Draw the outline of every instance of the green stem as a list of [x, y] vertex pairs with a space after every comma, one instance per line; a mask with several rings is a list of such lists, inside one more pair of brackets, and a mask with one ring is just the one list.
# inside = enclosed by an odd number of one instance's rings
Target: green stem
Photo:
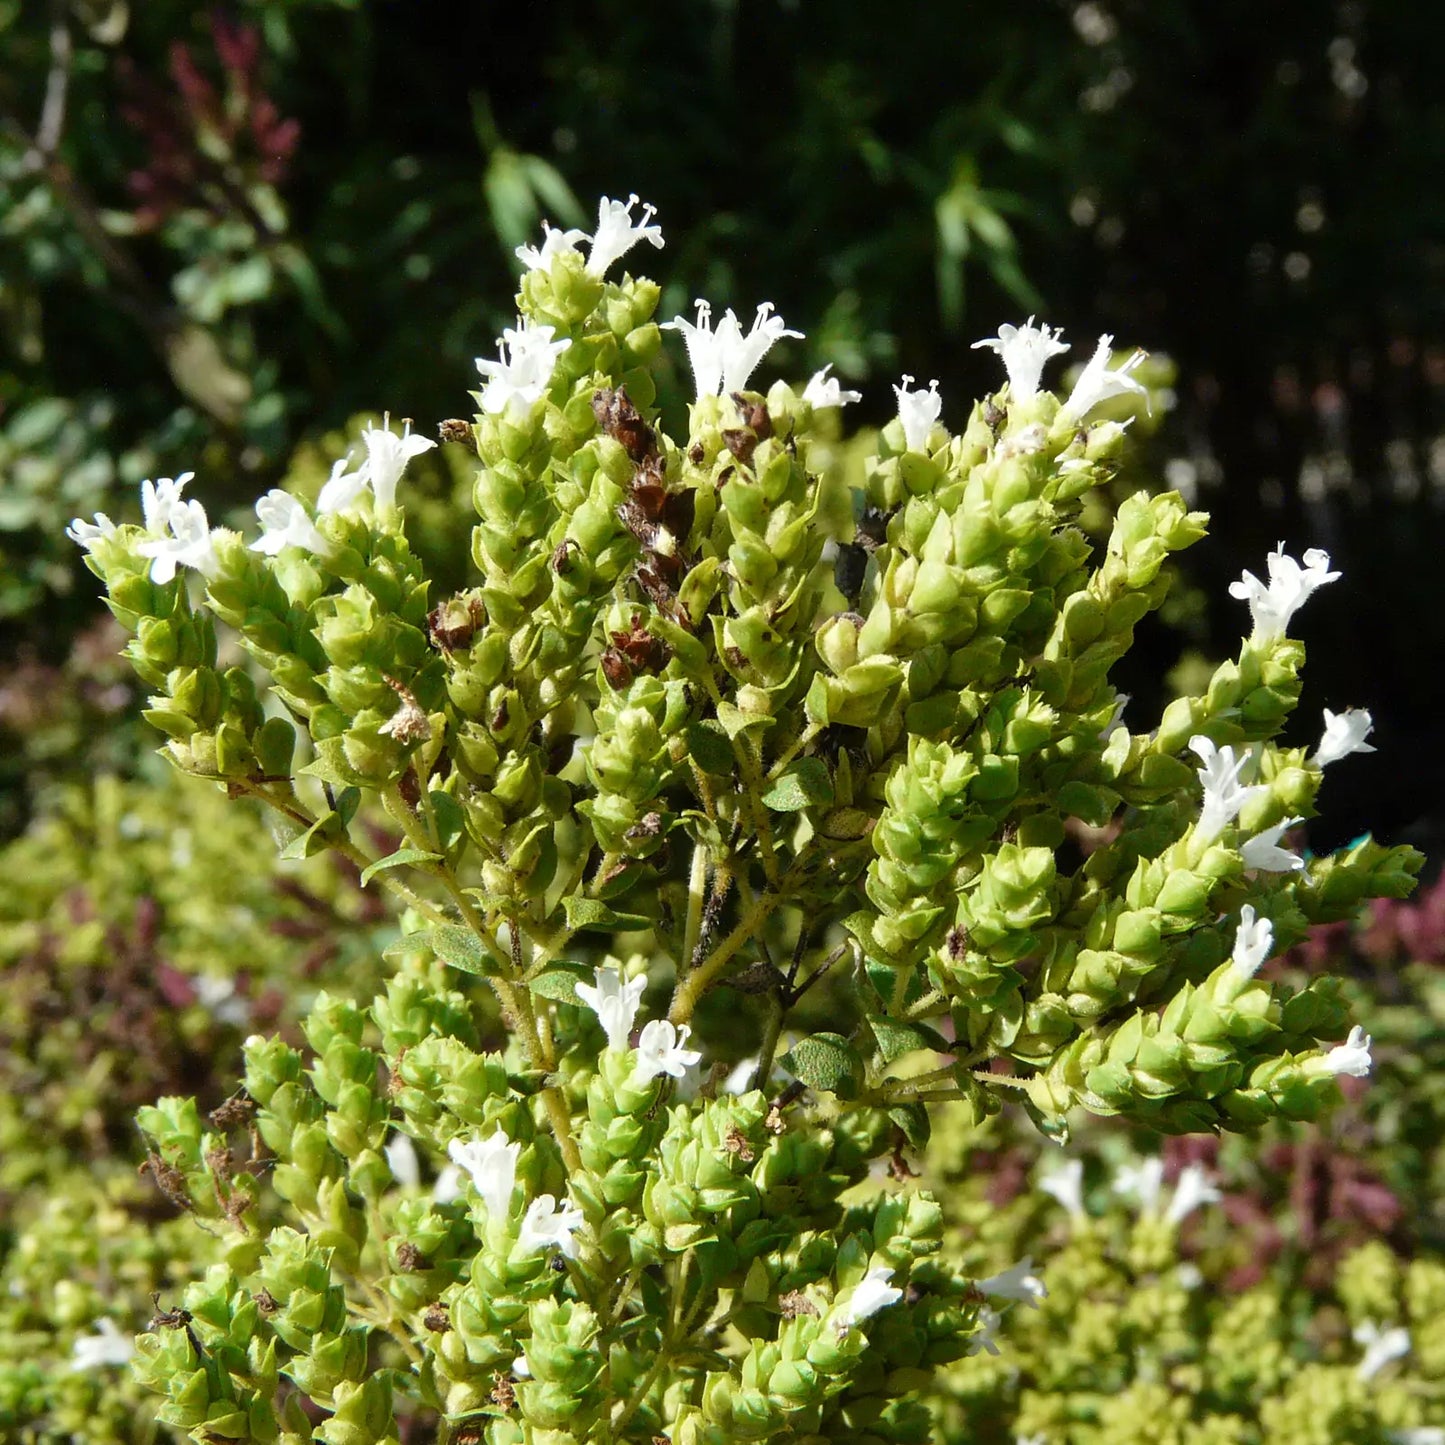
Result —
[[756, 899], [743, 918], [704, 962], [679, 979], [668, 1016], [675, 1025], [688, 1023], [700, 998], [710, 984], [733, 957], [753, 936], [767, 917], [782, 901], [781, 881], [777, 888], [765, 889]]
[[768, 998], [769, 1009], [764, 1028], [763, 1040], [760, 1048], [758, 1065], [754, 1075], [753, 1087], [763, 1089], [770, 1074], [786, 1011], [782, 1001], [774, 995]]
[[682, 945], [678, 961], [678, 972], [681, 973], [690, 968], [701, 936], [702, 919], [706, 900], [708, 863], [709, 854], [705, 846], [700, 842], [694, 845], [689, 878], [688, 898]]

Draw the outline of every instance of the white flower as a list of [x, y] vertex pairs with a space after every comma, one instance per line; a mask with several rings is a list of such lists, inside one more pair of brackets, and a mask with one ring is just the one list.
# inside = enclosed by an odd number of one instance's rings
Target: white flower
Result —
[[638, 1044], [636, 1061], [632, 1076], [633, 1083], [641, 1083], [664, 1074], [681, 1079], [687, 1069], [701, 1062], [701, 1052], [683, 1048], [691, 1030], [686, 1024], [677, 1029], [670, 1021], [654, 1020], [644, 1026]]
[[93, 523], [80, 518], [75, 518], [66, 531], [66, 536], [89, 552], [93, 552], [97, 544], [115, 534], [117, 527], [104, 513], [96, 513]]
[[255, 509], [264, 530], [262, 536], [250, 544], [251, 549], [274, 556], [287, 546], [298, 546], [311, 553], [323, 553], [330, 550], [329, 545], [299, 501], [282, 490], [273, 489], [256, 502]]
[[347, 511], [367, 487], [368, 475], [365, 464], [353, 472], [345, 471], [351, 459], [349, 453], [333, 464], [328, 480], [322, 487], [317, 500], [317, 513], [323, 515]]
[[1354, 1025], [1344, 1044], [1334, 1046], [1322, 1057], [1321, 1064], [1325, 1072], [1337, 1076], [1365, 1077], [1370, 1073], [1372, 1065], [1371, 1053], [1372, 1037], [1364, 1033], [1361, 1026]]
[[1137, 1165], [1125, 1165], [1117, 1171], [1111, 1184], [1113, 1192], [1134, 1197], [1138, 1201], [1142, 1213], [1156, 1213], [1162, 1186], [1164, 1167], [1163, 1160], [1155, 1156], [1141, 1160]]
[[1268, 918], [1257, 919], [1254, 907], [1248, 903], [1242, 907], [1233, 947], [1231, 961], [1234, 971], [1244, 979], [1253, 978], [1270, 954], [1273, 943], [1273, 924]]
[[214, 576], [219, 564], [205, 510], [201, 503], [195, 500], [170, 508], [167, 519], [172, 535], [141, 542], [137, 549], [140, 555], [152, 559], [151, 580], [159, 584], [166, 584], [173, 580], [178, 566], [190, 567], [209, 577]]
[[1010, 401], [1026, 402], [1037, 394], [1044, 365], [1052, 357], [1066, 352], [1071, 348], [1061, 340], [1062, 328], [1052, 330], [1047, 324], [1036, 327], [1032, 315], [1021, 328], [1006, 323], [1000, 326], [998, 336], [974, 342], [971, 349], [987, 348], [993, 350], [1002, 357], [1009, 383]]
[[1304, 869], [1304, 861], [1302, 857], [1278, 846], [1280, 838], [1288, 830], [1304, 820], [1299, 817], [1292, 817], [1260, 832], [1242, 843], [1240, 850], [1246, 868], [1270, 872], [1285, 872], [1298, 871]]
[[445, 1204], [455, 1201], [462, 1194], [462, 1171], [454, 1164], [447, 1164], [439, 1171], [433, 1186], [433, 1198], [436, 1203]]
[[908, 389], [914, 380], [913, 376], [905, 374], [902, 379], [903, 387], [893, 387], [898, 403], [898, 415], [904, 431], [906, 446], [912, 452], [926, 453], [928, 439], [941, 413], [942, 398], [938, 392], [938, 383], [936, 379], [930, 382], [929, 389], [913, 391]]
[[503, 1220], [508, 1216], [515, 1183], [515, 1174], [520, 1145], [509, 1140], [500, 1128], [484, 1141], [475, 1135], [466, 1143], [455, 1137], [448, 1146], [449, 1158], [470, 1176], [487, 1210], [489, 1218]]
[[1088, 1218], [1083, 1199], [1083, 1177], [1084, 1167], [1082, 1159], [1075, 1158], [1069, 1160], [1039, 1179], [1037, 1187], [1057, 1200], [1076, 1219]]
[[827, 375], [833, 366], [829, 363], [811, 377], [804, 390], [802, 400], [816, 409], [833, 408], [860, 401], [862, 397], [861, 391], [843, 390], [837, 378]]
[[976, 1282], [977, 1288], [985, 1294], [998, 1298], [1022, 1301], [1034, 1308], [1038, 1308], [1038, 1302], [1047, 1296], [1047, 1290], [1040, 1278], [1034, 1274], [1031, 1256], [1026, 1256], [1015, 1265], [999, 1273]]
[[846, 1328], [855, 1325], [901, 1299], [904, 1291], [889, 1284], [893, 1271], [889, 1266], [878, 1266], [869, 1270], [863, 1279], [852, 1291], [846, 1304], [836, 1318], [840, 1326]]
[[536, 326], [528, 324], [519, 329], [506, 329], [498, 343], [500, 361], [476, 358], [476, 366], [487, 382], [479, 400], [484, 412], [494, 415], [507, 412], [513, 415], [525, 415], [544, 394], [552, 376], [558, 355], [572, 344], [569, 338], [553, 342], [554, 328], [546, 325]]
[[987, 1306], [982, 1306], [978, 1313], [978, 1331], [969, 1339], [966, 1351], [970, 1356], [985, 1351], [995, 1356], [1000, 1355], [1000, 1349], [996, 1341], [997, 1333], [1003, 1319], [1000, 1313]]
[[1195, 832], [1197, 839], [1202, 842], [1212, 841], [1228, 823], [1234, 820], [1244, 805], [1253, 797], [1267, 790], [1263, 785], [1243, 786], [1240, 780], [1242, 771], [1251, 758], [1247, 750], [1237, 758], [1232, 747], [1228, 745], [1218, 748], [1207, 736], [1197, 735], [1190, 739], [1188, 746], [1205, 764], [1197, 772], [1203, 786], [1204, 796]]
[[1313, 761], [1315, 766], [1323, 768], [1355, 752], [1376, 752], [1375, 748], [1365, 741], [1374, 726], [1371, 715], [1366, 709], [1349, 709], [1338, 715], [1327, 708], [1323, 712], [1325, 727]]
[[235, 979], [206, 975], [193, 976], [190, 981], [195, 992], [198, 1004], [205, 1009], [219, 1022], [238, 1028], [249, 1022], [251, 1010], [246, 1000], [237, 996]]
[[721, 1092], [733, 1095], [741, 1095], [748, 1092], [755, 1086], [760, 1086], [760, 1081], [754, 1081], [760, 1062], [760, 1056], [755, 1055], [740, 1061], [728, 1074], [719, 1085]]
[[644, 204], [641, 220], [634, 225], [631, 215], [632, 208], [640, 202], [636, 194], [631, 194], [625, 204], [605, 197], [600, 200], [597, 228], [592, 240], [586, 270], [595, 277], [603, 276], [612, 263], [632, 249], [639, 241], [646, 240], [660, 250], [665, 244], [660, 227], [649, 223], [657, 208]]
[[185, 472], [175, 479], [161, 478], [154, 481], [146, 480], [141, 483], [141, 497], [145, 531], [156, 537], [164, 536], [169, 529], [172, 514], [184, 507], [182, 494], [186, 486], [194, 477], [194, 472]]
[[529, 1204], [520, 1227], [518, 1245], [523, 1252], [531, 1253], [555, 1246], [566, 1258], [575, 1258], [577, 1245], [572, 1235], [583, 1222], [583, 1214], [574, 1206], [565, 1203], [559, 1210], [553, 1195], [543, 1194]]
[[1445, 1427], [1413, 1427], [1390, 1431], [1387, 1436], [1392, 1445], [1445, 1445]]
[[595, 1012], [607, 1035], [609, 1047], [619, 1051], [627, 1049], [634, 1021], [647, 980], [641, 975], [624, 982], [620, 973], [616, 969], [597, 967], [595, 971], [595, 986], [580, 983], [576, 987], [577, 996]]
[[96, 1320], [96, 1334], [78, 1337], [73, 1343], [70, 1366], [73, 1370], [93, 1370], [100, 1367], [124, 1365], [135, 1355], [135, 1345], [132, 1337], [121, 1333], [113, 1321], [108, 1318]]
[[521, 1353], [511, 1362], [511, 1372], [517, 1379], [532, 1379], [532, 1372], [525, 1353]]
[[1128, 374], [1146, 359], [1146, 353], [1138, 349], [1115, 370], [1108, 370], [1111, 353], [1112, 336], [1106, 334], [1101, 337], [1095, 352], [1079, 377], [1061, 411], [1082, 421], [1094, 407], [1112, 397], [1131, 393], [1144, 398], [1147, 406], [1148, 398], [1147, 388]]
[[581, 229], [554, 230], [547, 221], [543, 220], [544, 241], [540, 247], [525, 245], [518, 246], [515, 251], [516, 256], [522, 261], [528, 270], [543, 269], [550, 271], [552, 259], [561, 254], [576, 254], [576, 241], [589, 239]]
[[395, 1133], [385, 1146], [384, 1154], [396, 1182], [405, 1187], [414, 1187], [420, 1183], [420, 1171], [417, 1153], [410, 1137], [401, 1133]]
[[1412, 1348], [1408, 1330], [1399, 1326], [1383, 1330], [1375, 1322], [1365, 1321], [1352, 1332], [1354, 1340], [1363, 1346], [1365, 1352], [1356, 1369], [1357, 1378], [1364, 1382], [1370, 1380], [1387, 1364], [1408, 1354]]
[[1268, 585], [1261, 582], [1252, 573], [1245, 571], [1240, 581], [1230, 584], [1230, 596], [1249, 602], [1253, 626], [1252, 641], [1262, 645], [1283, 637], [1294, 613], [1321, 586], [1338, 578], [1342, 574], [1329, 571], [1329, 554], [1319, 548], [1305, 551], [1303, 567], [1284, 553], [1284, 543], [1280, 541], [1276, 550], [1267, 556]]
[[361, 468], [371, 489], [377, 506], [385, 510], [394, 507], [396, 489], [405, 467], [412, 458], [437, 446], [434, 440], [410, 433], [410, 421], [405, 423], [403, 432], [399, 437], [389, 429], [389, 420], [386, 426], [364, 428], [361, 439], [368, 455]]
[[1201, 1206], [1219, 1201], [1221, 1194], [1218, 1188], [1208, 1181], [1202, 1166], [1191, 1163], [1182, 1170], [1165, 1213], [1165, 1219], [1167, 1223], [1176, 1225]]
[[697, 318], [695, 324], [679, 316], [662, 328], [682, 331], [695, 381], [697, 399], [741, 391], [767, 351], [782, 337], [802, 339], [803, 334], [787, 328], [781, 317], [773, 315], [773, 303], [765, 302], [758, 307], [751, 330], [745, 337], [736, 316], [730, 307], [713, 330], [711, 305], [701, 298], [695, 302]]

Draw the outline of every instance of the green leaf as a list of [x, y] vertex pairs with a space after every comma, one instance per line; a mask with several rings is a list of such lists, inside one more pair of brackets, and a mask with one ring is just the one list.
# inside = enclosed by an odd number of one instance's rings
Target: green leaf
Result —
[[310, 857], [324, 850], [332, 839], [342, 831], [343, 826], [337, 812], [328, 810], [303, 832], [292, 840], [279, 854], [282, 859], [294, 861]]
[[873, 816], [864, 810], [851, 807], [842, 807], [831, 810], [819, 823], [819, 834], [830, 841], [849, 842], [858, 841], [868, 834], [874, 822]]
[[696, 765], [703, 771], [714, 776], [729, 777], [733, 774], [736, 762], [735, 754], [721, 725], [714, 718], [691, 724], [685, 731], [689, 754]]
[[337, 736], [316, 741], [316, 756], [314, 760], [297, 771], [302, 774], [316, 777], [327, 783], [344, 788], [353, 787], [365, 780], [347, 762], [344, 752], [344, 737]]
[[867, 1021], [885, 1063], [890, 1063], [909, 1053], [924, 1050], [947, 1054], [953, 1052], [953, 1046], [934, 1029], [918, 1024], [905, 1024], [881, 1014], [868, 1014]]
[[538, 996], [565, 1003], [582, 1004], [576, 993], [576, 986], [579, 982], [593, 985], [596, 969], [580, 962], [555, 960], [534, 978], [528, 980], [528, 988]]
[[927, 1107], [920, 1103], [893, 1106], [888, 1111], [888, 1117], [903, 1133], [909, 1145], [917, 1149], [923, 1148], [929, 1141], [931, 1130]]
[[360, 883], [363, 888], [375, 874], [395, 867], [426, 862], [438, 862], [442, 860], [439, 854], [413, 848], [402, 848], [372, 863], [361, 872]]
[[439, 925], [413, 936], [414, 940], [424, 942], [442, 962], [461, 971], [481, 976], [498, 977], [502, 975], [502, 969], [498, 961], [488, 953], [482, 942], [470, 929], [457, 925]]
[[833, 787], [826, 764], [820, 758], [802, 758], [788, 767], [763, 795], [762, 800], [769, 809], [778, 812], [794, 812], [812, 806], [830, 806], [833, 800]]
[[444, 856], [450, 859], [466, 838], [466, 828], [465, 815], [460, 805], [450, 793], [440, 790], [432, 790], [429, 795], [439, 840]]
[[783, 1066], [809, 1087], [821, 1092], [829, 1092], [844, 1100], [856, 1098], [862, 1086], [864, 1075], [864, 1062], [848, 1041], [840, 1035], [825, 1032], [813, 1035], [803, 1040], [780, 1060]]
[[570, 896], [563, 899], [563, 905], [568, 925], [573, 931], [591, 930], [600, 931], [625, 931], [651, 927], [652, 920], [640, 914], [615, 911], [600, 901], [583, 897]]
[[729, 738], [735, 739], [749, 729], [756, 729], [771, 725], [774, 720], [771, 716], [755, 713], [745, 712], [732, 703], [721, 701], [717, 708], [717, 720]]

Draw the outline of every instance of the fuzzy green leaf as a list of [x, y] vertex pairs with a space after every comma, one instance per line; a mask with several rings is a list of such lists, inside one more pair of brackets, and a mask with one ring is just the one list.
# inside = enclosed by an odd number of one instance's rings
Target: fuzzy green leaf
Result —
[[833, 787], [826, 765], [820, 758], [802, 758], [791, 765], [763, 795], [762, 801], [770, 810], [778, 812], [795, 812], [811, 806], [829, 806], [833, 799]]
[[863, 1060], [847, 1039], [837, 1034], [822, 1032], [804, 1039], [781, 1059], [783, 1066], [809, 1087], [821, 1092], [829, 1092], [844, 1100], [856, 1098], [861, 1088], [864, 1075]]
[[360, 884], [364, 888], [372, 877], [380, 872], [405, 865], [442, 861], [439, 854], [413, 848], [402, 848], [368, 865], [361, 873]]

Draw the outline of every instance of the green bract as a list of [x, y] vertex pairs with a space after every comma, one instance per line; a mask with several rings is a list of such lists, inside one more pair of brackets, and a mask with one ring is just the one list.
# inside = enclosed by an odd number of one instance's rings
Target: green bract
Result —
[[[1177, 699], [1148, 731], [1122, 726], [1110, 669], [1166, 594], [1169, 556], [1203, 538], [1205, 519], [1171, 493], [1125, 500], [1101, 551], [1076, 523], [1085, 493], [1109, 477], [1124, 431], [1093, 405], [1142, 387], [1101, 348], [1066, 401], [1015, 380], [948, 433], [934, 391], [904, 391], [857, 488], [827, 464], [837, 448], [826, 387], [746, 389], [781, 320], [681, 322], [700, 395], [677, 438], [653, 412], [657, 286], [600, 274], [651, 227], [606, 201], [590, 258], [555, 234], [535, 256], [473, 423], [444, 422], [444, 436], [475, 447], [473, 578], [460, 594], [436, 597], [406, 537], [401, 471], [419, 439], [370, 428], [364, 465], [328, 480], [316, 515], [273, 494], [262, 545], [208, 527], [196, 502], [157, 501], [145, 527], [78, 524], [175, 765], [271, 808], [291, 856], [334, 850], [405, 906], [392, 977], [372, 1004], [324, 993], [305, 1022], [306, 1053], [280, 1038], [248, 1040], [244, 1089], [222, 1117], [171, 1097], [140, 1113], [154, 1170], [223, 1243], [140, 1345], [137, 1375], [164, 1399], [160, 1418], [198, 1439], [390, 1441], [406, 1427], [457, 1442], [923, 1440], [932, 1430], [920, 1391], [966, 1400], [971, 1366], [933, 1386], [938, 1370], [992, 1341], [985, 1297], [940, 1251], [945, 1219], [928, 1193], [866, 1185], [870, 1166], [928, 1138], [930, 1104], [958, 1100], [974, 1125], [1012, 1096], [1056, 1136], [1078, 1108], [1172, 1132], [1252, 1129], [1270, 1120], [1312, 1118], [1368, 1059], [1329, 978], [1290, 988], [1241, 972], [1231, 960], [1244, 907], [1269, 922], [1276, 951], [1372, 898], [1407, 892], [1419, 856], [1366, 841], [1296, 869], [1258, 838], [1312, 813], [1321, 767], [1275, 740], [1299, 699], [1303, 647], [1262, 622], [1201, 696]], [[1304, 598], [1258, 586], [1250, 604], [1285, 616]], [[688, 1075], [692, 1030], [709, 1071]], [[651, 1021], [631, 1046], [643, 986]]]

